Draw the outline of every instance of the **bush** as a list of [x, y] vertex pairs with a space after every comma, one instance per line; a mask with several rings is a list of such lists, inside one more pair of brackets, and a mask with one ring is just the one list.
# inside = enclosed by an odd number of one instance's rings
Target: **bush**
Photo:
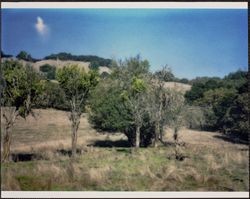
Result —
[[44, 74], [45, 74], [46, 78], [50, 80], [55, 79], [56, 69], [56, 67], [54, 66], [48, 65], [50, 64], [46, 64], [41, 66], [40, 66], [39, 70]]
[[192, 89], [185, 94], [185, 98], [189, 104], [204, 107], [205, 123], [204, 128], [208, 130], [218, 130], [228, 134], [233, 134], [244, 139], [248, 139], [247, 132], [249, 128], [248, 123], [247, 117], [249, 112], [247, 101], [248, 94], [247, 79], [247, 72], [240, 70], [229, 74], [222, 79], [218, 78], [202, 78], [196, 79], [193, 83]]
[[61, 110], [69, 110], [69, 105], [66, 100], [65, 95], [63, 91], [60, 87], [58, 83], [56, 83], [46, 80], [44, 80], [43, 83], [43, 88], [44, 92], [40, 95], [36, 103], [36, 107], [39, 108], [53, 108]]

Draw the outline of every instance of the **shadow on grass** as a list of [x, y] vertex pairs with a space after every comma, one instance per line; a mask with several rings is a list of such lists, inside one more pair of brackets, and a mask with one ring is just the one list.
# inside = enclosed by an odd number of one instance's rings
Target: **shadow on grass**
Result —
[[[43, 160], [47, 159], [41, 154], [37, 153], [12, 153], [11, 156], [11, 160], [14, 162], [19, 162], [30, 161], [39, 160]], [[56, 152], [57, 153], [60, 155], [67, 156], [71, 157], [72, 155], [72, 151], [70, 150], [61, 149], [57, 149]], [[76, 153], [78, 154], [82, 154], [82, 150], [78, 149], [77, 149]]]
[[15, 153], [11, 154], [11, 157], [12, 161], [16, 162], [23, 161], [27, 161], [38, 160], [42, 159], [42, 156], [38, 154], [30, 153]]
[[[71, 150], [62, 149], [58, 149], [55, 151], [61, 155], [66, 156], [67, 156], [71, 157], [72, 155], [72, 150], [70, 149]], [[80, 149], [76, 149], [76, 154], [82, 154], [82, 150]]]
[[129, 142], [125, 140], [119, 140], [115, 141], [107, 140], [98, 140], [100, 141], [95, 141], [92, 145], [92, 146], [97, 147], [109, 148], [114, 147], [124, 147], [129, 148], [130, 146]]
[[212, 137], [216, 138], [221, 139], [228, 142], [236, 144], [241, 144], [248, 145], [249, 143], [249, 142], [240, 138], [235, 136], [229, 135], [225, 136], [227, 135], [215, 135]]

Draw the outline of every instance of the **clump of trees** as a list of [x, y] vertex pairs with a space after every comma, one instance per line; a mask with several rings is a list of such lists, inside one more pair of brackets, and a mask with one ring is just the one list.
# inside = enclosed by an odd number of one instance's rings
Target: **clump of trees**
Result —
[[8, 161], [10, 158], [10, 151], [12, 136], [12, 130], [15, 123], [17, 117], [21, 117], [26, 118], [28, 114], [32, 114], [32, 108], [35, 104], [37, 98], [42, 91], [41, 81], [41, 77], [34, 71], [32, 67], [28, 65], [24, 66], [16, 61], [6, 61], [1, 64], [2, 74], [2, 81], [1, 104], [1, 108], [2, 116], [4, 120], [3, 147], [2, 161]]
[[43, 88], [43, 92], [39, 94], [38, 99], [37, 97], [37, 102], [35, 105], [36, 108], [52, 108], [60, 110], [69, 111], [70, 109], [69, 104], [66, 99], [66, 96], [63, 90], [60, 86], [58, 82], [51, 81], [47, 79], [48, 80], [43, 79], [41, 83]]
[[[183, 96], [183, 94], [165, 87], [165, 82], [176, 79], [167, 65], [153, 74], [149, 70], [150, 66], [148, 60], [142, 60], [139, 55], [122, 61], [112, 61], [113, 72], [100, 78], [96, 69], [87, 72], [75, 65], [66, 66], [56, 71], [55, 67], [48, 65], [41, 66], [39, 70], [46, 74], [46, 78], [36, 73], [30, 65], [23, 66], [19, 61], [6, 61], [2, 63], [1, 96], [1, 110], [5, 121], [3, 141], [3, 161], [9, 160], [12, 129], [17, 117], [26, 117], [32, 113], [32, 108], [54, 108], [69, 111], [69, 118], [71, 122], [72, 142], [72, 157], [76, 154], [78, 131], [81, 117], [84, 111], [88, 111], [90, 121], [96, 129], [111, 132], [121, 132], [126, 135], [131, 146], [138, 148], [152, 145], [156, 147], [164, 141], [164, 126], [174, 128], [174, 138], [176, 146], [179, 146], [178, 133], [183, 126], [199, 129], [199, 128], [216, 130], [235, 135], [244, 139], [248, 139], [249, 119], [247, 72], [238, 71], [223, 78], [199, 78], [189, 81], [192, 85], [192, 89]], [[176, 156], [180, 155], [176, 149]], [[56, 77], [56, 81], [50, 81]]]
[[143, 132], [147, 130], [150, 125], [145, 113], [145, 101], [148, 90], [147, 87], [148, 86], [147, 82], [144, 78], [148, 70], [149, 66], [148, 61], [143, 61], [138, 58], [129, 59], [119, 63], [114, 63], [116, 68], [112, 74], [108, 78], [102, 79], [98, 85], [91, 94], [89, 108], [90, 112], [90, 120], [95, 126], [95, 128], [114, 132], [121, 131], [127, 136], [131, 146], [137, 146], [145, 144], [146, 141]]
[[149, 72], [149, 61], [140, 59], [140, 55], [123, 61], [119, 61], [113, 64], [114, 71], [110, 76], [100, 81], [100, 82], [91, 94], [89, 109], [89, 119], [95, 128], [107, 131], [116, 132], [123, 132], [128, 138], [130, 145], [138, 148], [139, 147], [152, 145], [157, 146], [160, 141], [163, 142], [163, 129], [165, 125], [176, 124], [176, 133], [183, 124], [179, 121], [184, 120], [181, 118], [182, 112], [174, 110], [176, 109], [181, 110], [184, 102], [184, 98], [182, 94], [164, 87], [164, 83], [169, 77], [170, 70], [166, 67], [159, 71], [153, 74]]
[[20, 51], [18, 55], [17, 54], [16, 58], [27, 61], [33, 62], [40, 61], [37, 59], [33, 58], [30, 54], [25, 51]]
[[248, 117], [249, 111], [247, 99], [248, 93], [247, 76], [248, 72], [239, 70], [235, 72], [231, 73], [223, 78], [196, 78], [193, 82], [192, 89], [185, 94], [185, 98], [190, 105], [198, 106], [202, 108], [205, 115], [205, 125], [202, 125], [204, 129], [221, 131], [227, 134], [236, 136], [240, 138], [248, 140], [248, 134], [247, 129], [249, 128], [248, 123]]

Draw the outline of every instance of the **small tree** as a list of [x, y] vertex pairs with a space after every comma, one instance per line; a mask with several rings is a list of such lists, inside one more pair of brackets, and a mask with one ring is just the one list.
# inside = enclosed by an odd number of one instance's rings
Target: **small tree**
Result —
[[69, 102], [70, 106], [70, 113], [69, 120], [71, 121], [72, 141], [72, 157], [74, 157], [76, 153], [77, 137], [77, 133], [80, 122], [80, 119], [83, 112], [90, 89], [96, 86], [98, 82], [98, 76], [97, 72], [93, 71], [90, 70], [88, 73], [83, 70], [85, 69], [81, 69], [76, 65], [72, 65], [70, 66], [66, 66], [61, 69], [60, 68], [57, 72], [57, 79], [61, 87], [64, 91], [66, 96], [66, 100]]
[[140, 147], [140, 141], [141, 133], [140, 135], [141, 128], [143, 125], [144, 120], [144, 116], [146, 112], [146, 108], [145, 106], [147, 103], [147, 98], [146, 94], [147, 90], [146, 84], [144, 80], [136, 77], [134, 77], [130, 88], [129, 91], [126, 90], [121, 94], [124, 99], [125, 104], [129, 109], [132, 116], [133, 124], [135, 127], [135, 137], [136, 142], [135, 147], [138, 148]]
[[22, 66], [19, 62], [13, 61], [7, 61], [2, 64], [2, 68], [3, 82], [4, 83], [3, 90], [1, 98], [1, 109], [3, 117], [5, 121], [4, 125], [3, 149], [3, 153], [2, 160], [7, 162], [10, 158], [10, 150], [12, 135], [12, 131], [16, 118], [20, 116], [24, 118], [32, 112], [32, 104], [33, 106], [36, 99], [42, 88], [40, 82], [41, 79], [31, 66]]
[[149, 101], [150, 105], [149, 106], [148, 105], [151, 122], [153, 122], [155, 127], [155, 135], [153, 144], [156, 148], [160, 139], [162, 142], [163, 131], [163, 127], [166, 122], [166, 118], [167, 116], [166, 114], [169, 107], [170, 98], [170, 94], [169, 90], [164, 87], [166, 79], [170, 78], [169, 77], [169, 74], [172, 74], [170, 70], [167, 66], [166, 66], [162, 68], [162, 70], [156, 72], [153, 76], [151, 80], [151, 91]]
[[119, 72], [117, 76], [121, 84], [123, 91], [121, 94], [124, 100], [125, 107], [127, 107], [130, 111], [132, 122], [133, 127], [134, 125], [135, 131], [135, 147], [138, 148], [140, 147], [141, 133], [141, 129], [143, 125], [145, 119], [145, 115], [147, 111], [146, 108], [148, 96], [148, 79], [147, 79], [149, 67], [149, 62], [146, 60], [141, 60], [140, 54], [136, 56], [119, 63], [120, 67], [118, 70]]
[[29, 55], [26, 51], [20, 51], [18, 55], [16, 57], [19, 59], [26, 60], [24, 61], [29, 61], [33, 62], [35, 60], [31, 57], [30, 53]]

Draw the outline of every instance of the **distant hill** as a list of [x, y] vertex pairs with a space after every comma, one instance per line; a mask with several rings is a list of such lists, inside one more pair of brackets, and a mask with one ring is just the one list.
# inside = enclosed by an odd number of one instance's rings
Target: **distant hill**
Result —
[[[101, 64], [95, 69], [98, 69], [100, 75], [106, 73], [110, 75], [112, 71], [109, 66], [110, 66], [111, 60], [98, 57], [99, 56], [84, 56], [82, 55], [78, 56], [72, 55], [69, 53], [59, 53], [57, 54], [53, 54], [49, 56], [47, 56], [42, 60], [41, 60], [34, 62], [24, 60], [13, 57], [8, 56], [2, 57], [1, 61], [10, 60], [17, 60], [21, 62], [23, 64], [28, 64], [32, 65], [37, 72], [41, 72], [40, 67], [47, 64], [53, 66], [57, 68], [61, 68], [64, 66], [75, 64], [79, 66], [80, 68], [84, 68], [85, 71], [89, 71], [91, 67], [91, 62], [93, 65], [93, 60], [99, 60], [102, 64], [106, 63], [109, 65], [101, 65]], [[183, 93], [190, 90], [191, 89], [191, 85], [183, 83], [172, 81], [168, 82], [165, 82], [165, 88], [172, 88]], [[85, 61], [87, 60], [91, 60], [89, 61]], [[70, 58], [72, 59], [67, 59]], [[105, 60], [107, 61], [102, 61]]]
[[[34, 62], [27, 61], [15, 58], [16, 57], [5, 57], [0, 61], [11, 60], [17, 60], [23, 64], [25, 65], [26, 64], [32, 65], [37, 72], [41, 72], [39, 67], [47, 64], [53, 66], [57, 68], [61, 68], [64, 66], [75, 64], [79, 66], [80, 68], [84, 68], [85, 71], [89, 71], [90, 69], [90, 62], [77, 61], [71, 60], [62, 60], [56, 59], [58, 60], [48, 59], [42, 60]], [[106, 73], [111, 74], [111, 70], [109, 67], [105, 66], [99, 66], [98, 69], [99, 73], [101, 74], [105, 72]]]
[[53, 60], [57, 60], [57, 59], [65, 61], [66, 60], [78, 61], [87, 62], [91, 62], [89, 63], [93, 66], [104, 66], [109, 67], [111, 64], [111, 59], [107, 59], [92, 55], [73, 55], [69, 53], [64, 52], [60, 52], [62, 53], [52, 54], [43, 58], [46, 60], [50, 59]]
[[1, 52], [1, 58], [8, 58], [13, 57], [13, 55], [7, 54], [5, 54], [2, 50]]

